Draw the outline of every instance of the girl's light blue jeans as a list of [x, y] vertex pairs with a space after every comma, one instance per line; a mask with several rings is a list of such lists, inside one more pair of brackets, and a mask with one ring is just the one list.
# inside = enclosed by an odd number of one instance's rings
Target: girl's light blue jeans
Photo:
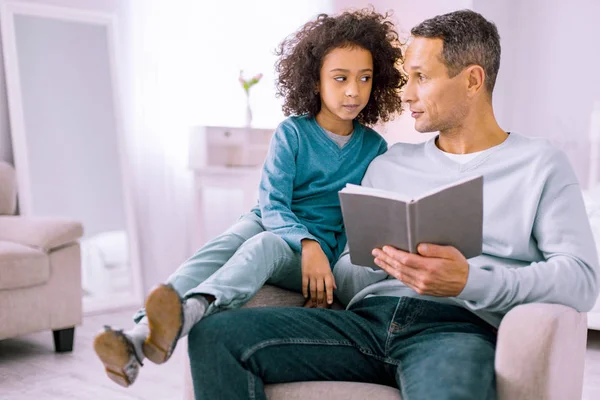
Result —
[[[201, 294], [214, 296], [215, 300], [208, 308], [207, 315], [218, 311], [240, 307], [250, 300], [265, 283], [300, 292], [302, 279], [301, 270], [301, 254], [292, 250], [288, 244], [278, 236], [265, 230], [260, 218], [253, 213], [247, 213], [242, 216], [231, 228], [202, 247], [176, 270], [167, 280], [183, 298]], [[137, 323], [146, 313], [141, 308], [133, 318]]]

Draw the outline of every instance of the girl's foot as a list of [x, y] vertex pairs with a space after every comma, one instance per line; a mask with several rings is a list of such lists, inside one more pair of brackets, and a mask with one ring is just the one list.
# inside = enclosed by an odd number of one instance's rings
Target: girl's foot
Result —
[[154, 289], [148, 296], [145, 304], [146, 316], [148, 319], [149, 328], [150, 332], [143, 345], [143, 352], [148, 359], [157, 364], [161, 364], [167, 361], [170, 357], [179, 339], [183, 325], [184, 320], [183, 311], [183, 303], [178, 293], [174, 290], [172, 286], [163, 284]]
[[142, 364], [140, 357], [138, 357], [131, 339], [120, 330], [113, 330], [110, 326], [105, 326], [105, 330], [94, 338], [94, 350], [104, 365], [106, 373], [111, 380], [124, 387], [127, 387], [133, 384], [139, 373], [139, 369]]
[[187, 335], [190, 330], [202, 317], [208, 305], [207, 300], [201, 295], [192, 297], [184, 301], [170, 284], [162, 284], [156, 288], [148, 295], [145, 305], [145, 310], [149, 328], [149, 334], [143, 345], [144, 355], [154, 363], [161, 364], [167, 361], [172, 354], [180, 337]]

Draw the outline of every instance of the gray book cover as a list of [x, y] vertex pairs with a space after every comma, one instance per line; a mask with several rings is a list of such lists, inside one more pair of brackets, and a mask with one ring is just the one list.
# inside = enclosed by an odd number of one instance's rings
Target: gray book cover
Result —
[[385, 244], [415, 254], [418, 243], [429, 243], [455, 246], [467, 259], [480, 255], [482, 250], [483, 202], [483, 176], [478, 176], [465, 179], [424, 194], [413, 200], [397, 193], [349, 184], [339, 194], [350, 254], [351, 262], [356, 265], [366, 266], [378, 269], [370, 252], [375, 248], [382, 248]]

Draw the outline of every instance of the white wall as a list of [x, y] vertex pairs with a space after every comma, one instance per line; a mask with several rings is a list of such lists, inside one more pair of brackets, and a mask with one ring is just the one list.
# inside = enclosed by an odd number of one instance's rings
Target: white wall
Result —
[[501, 127], [509, 131], [511, 124], [511, 106], [508, 93], [511, 91], [513, 75], [512, 71], [516, 65], [517, 49], [515, 38], [519, 37], [517, 32], [514, 28], [514, 23], [515, 7], [519, 1], [515, 0], [497, 1], [480, 0], [473, 0], [473, 9], [492, 21], [497, 27], [499, 31], [502, 51], [500, 69], [497, 78], [493, 96], [493, 102], [495, 115]]
[[[275, 128], [284, 118], [281, 108], [282, 100], [275, 96], [275, 76], [274, 65], [277, 59], [274, 52], [284, 38], [321, 12], [331, 12], [331, 2], [325, 0], [279, 1], [273, 0], [249, 1], [227, 0], [200, 2], [187, 0], [186, 9], [168, 11], [162, 2], [151, 9], [146, 17], [146, 21], [164, 21], [165, 29], [182, 32], [183, 38], [171, 34], [170, 49], [148, 49], [146, 53], [163, 57], [166, 52], [172, 55], [172, 62], [178, 62], [180, 66], [163, 66], [179, 72], [179, 80], [171, 78], [171, 86], [180, 86], [178, 112], [191, 125], [244, 126], [246, 117], [246, 96], [238, 80], [239, 73], [242, 69], [246, 78], [262, 73], [263, 79], [250, 89], [250, 101], [253, 113], [253, 126], [263, 128]], [[144, 29], [147, 45], [155, 48], [166, 45], [170, 39], [162, 30], [149, 26]], [[173, 90], [166, 87], [159, 89], [166, 95], [172, 94]], [[164, 63], [164, 60], [155, 60], [154, 64]], [[163, 109], [168, 109], [170, 105], [164, 104]]]
[[589, 126], [593, 100], [600, 101], [600, 76], [597, 72], [600, 61], [600, 47], [596, 41], [600, 36], [600, 25], [597, 20], [600, 10], [600, 2], [593, 0], [580, 0], [547, 2], [542, 0], [491, 2], [484, 0], [476, 0], [474, 5], [476, 10], [497, 23], [502, 38], [503, 54], [495, 98], [495, 104], [499, 119], [504, 129], [518, 132], [528, 136], [546, 137], [567, 154], [581, 183], [585, 186], [587, 182], [589, 163]]

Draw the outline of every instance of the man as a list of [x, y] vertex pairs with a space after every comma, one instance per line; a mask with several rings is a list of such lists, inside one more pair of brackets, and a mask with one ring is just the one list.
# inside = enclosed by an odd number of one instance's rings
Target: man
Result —
[[420, 244], [418, 256], [388, 247], [372, 251], [376, 261], [383, 271], [352, 265], [346, 252], [334, 268], [339, 300], [350, 304], [345, 311], [292, 308], [249, 309], [215, 315], [200, 323], [190, 336], [190, 357], [197, 399], [265, 399], [263, 384], [312, 380], [364, 381], [398, 386], [403, 399], [496, 399], [494, 364], [496, 330], [503, 315], [516, 305], [534, 302], [559, 303], [585, 312], [592, 308], [598, 293], [598, 259], [577, 180], [565, 156], [545, 141], [502, 131], [493, 115], [492, 94], [501, 56], [497, 27], [473, 11], [459, 11], [426, 20], [411, 31], [413, 37], [406, 52], [404, 67], [409, 79], [402, 96], [410, 108], [418, 132], [440, 132], [437, 137], [423, 144], [398, 144], [372, 162], [363, 181], [363, 185], [415, 195], [468, 176], [484, 175], [484, 214], [483, 255], [467, 260], [454, 247]]

